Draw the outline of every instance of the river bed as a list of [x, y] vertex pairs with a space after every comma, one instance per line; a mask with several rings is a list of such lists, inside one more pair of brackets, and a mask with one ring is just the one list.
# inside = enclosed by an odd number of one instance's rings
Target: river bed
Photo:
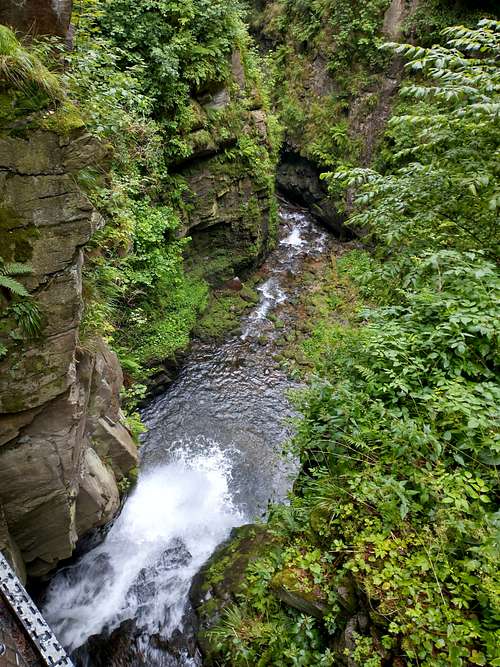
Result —
[[[142, 667], [197, 666], [203, 664], [194, 643], [188, 595], [193, 576], [220, 543], [227, 539], [232, 528], [264, 517], [270, 502], [284, 502], [296, 472], [296, 462], [282, 451], [292, 432], [291, 419], [296, 415], [286, 393], [296, 385], [274, 359], [278, 338], [294, 327], [294, 308], [279, 309], [294, 302], [300, 290], [300, 278], [306, 259], [328, 253], [329, 238], [307, 212], [283, 203], [280, 212], [281, 223], [279, 243], [261, 268], [260, 302], [242, 322], [241, 334], [230, 336], [224, 342], [196, 343], [175, 382], [142, 412], [148, 431], [141, 446], [141, 470], [138, 483], [102, 542], [69, 567], [58, 572], [49, 586], [44, 612], [60, 641], [72, 653], [76, 664], [85, 667]], [[278, 329], [272, 321], [278, 312], [283, 319]]]

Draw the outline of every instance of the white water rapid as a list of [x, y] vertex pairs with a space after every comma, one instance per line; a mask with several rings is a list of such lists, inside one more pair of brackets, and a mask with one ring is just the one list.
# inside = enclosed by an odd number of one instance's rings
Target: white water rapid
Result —
[[175, 457], [170, 463], [144, 474], [103, 543], [82, 557], [76, 571], [72, 568], [63, 571], [52, 582], [45, 611], [61, 641], [71, 651], [83, 644], [89, 636], [112, 631], [125, 620], [134, 619], [137, 626], [149, 635], [159, 634], [168, 637], [181, 624], [191, 579], [219, 543], [227, 537], [231, 528], [244, 522], [244, 517], [233, 504], [230, 492], [231, 464], [228, 456], [213, 444], [197, 456], [181, 446], [175, 449]]

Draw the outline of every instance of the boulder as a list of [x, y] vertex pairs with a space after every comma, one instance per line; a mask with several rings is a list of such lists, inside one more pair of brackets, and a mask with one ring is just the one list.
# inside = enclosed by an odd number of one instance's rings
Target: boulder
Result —
[[102, 339], [98, 338], [92, 342], [92, 351], [80, 351], [80, 364], [85, 363], [92, 366], [92, 371], [89, 403], [87, 411], [87, 431], [89, 435], [93, 433], [100, 418], [105, 416], [113, 422], [118, 422], [121, 416], [120, 401], [120, 394], [123, 384], [123, 373], [117, 356]]
[[280, 571], [271, 581], [271, 588], [275, 594], [281, 601], [290, 606], [307, 615], [322, 619], [328, 610], [327, 600], [319, 586], [315, 586], [301, 577], [302, 572], [292, 569]]
[[119, 422], [114, 422], [107, 417], [103, 417], [98, 420], [95, 430], [92, 435], [92, 445], [101, 457], [108, 459], [116, 478], [120, 480], [124, 477], [134, 468], [138, 465], [138, 458], [137, 447], [128, 430]]
[[120, 500], [115, 478], [112, 472], [106, 467], [97, 454], [92, 448], [87, 448], [83, 454], [82, 470], [76, 506], [76, 526], [78, 535], [83, 535], [91, 529], [103, 525], [113, 518], [119, 508]]
[[11, 26], [14, 30], [31, 35], [52, 35], [65, 37], [69, 27], [72, 9], [72, 0], [3, 0], [0, 9], [0, 23]]
[[240, 278], [238, 277], [234, 277], [226, 283], [223, 287], [224, 289], [228, 289], [234, 291], [241, 291], [243, 288], [243, 284]]

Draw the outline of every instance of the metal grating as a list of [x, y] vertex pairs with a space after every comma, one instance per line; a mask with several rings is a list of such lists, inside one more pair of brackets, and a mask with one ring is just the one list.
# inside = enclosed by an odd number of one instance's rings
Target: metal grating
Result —
[[[22, 625], [35, 646], [47, 667], [73, 667], [73, 664], [60, 644], [7, 561], [0, 551], [0, 590], [12, 611]], [[9, 636], [6, 634], [4, 655], [0, 655], [0, 667], [4, 667], [3, 658], [12, 654], [11, 648], [12, 638], [8, 644]], [[9, 657], [10, 662], [5, 662], [5, 667], [16, 665], [25, 666], [25, 662], [12, 662], [13, 658]], [[21, 658], [17, 653], [17, 659]]]

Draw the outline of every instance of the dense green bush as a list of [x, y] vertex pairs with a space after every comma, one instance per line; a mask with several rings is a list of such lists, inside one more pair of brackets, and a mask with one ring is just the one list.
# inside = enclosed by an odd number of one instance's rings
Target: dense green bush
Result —
[[[196, 151], [197, 143], [218, 153], [210, 165], [214, 172], [234, 179], [248, 176], [258, 189], [266, 190], [270, 205], [269, 238], [276, 223], [273, 199], [279, 128], [271, 121], [261, 130], [251, 115], [252, 109], [269, 107], [259, 59], [241, 18], [238, 0], [191, 0], [187, 2], [112, 0], [84, 0], [75, 4], [73, 50], [54, 38], [22, 46], [10, 30], [0, 25], [0, 121], [8, 124], [34, 110], [30, 123], [64, 135], [85, 128], [108, 147], [109, 163], [82, 170], [76, 177], [106, 221], [87, 246], [84, 267], [84, 319], [80, 332], [85, 345], [96, 335], [104, 335], [119, 354], [129, 383], [143, 382], [155, 364], [186, 347], [191, 331], [206, 303], [208, 289], [203, 274], [187, 276], [183, 259], [190, 239], [182, 238], [192, 203], [185, 180], [179, 174], [179, 165]], [[251, 241], [237, 251], [250, 263], [266, 252], [268, 239], [258, 237], [260, 219], [251, 199], [242, 217], [242, 246], [246, 230]], [[213, 94], [225, 88], [229, 92], [227, 104], [213, 109], [209, 103]], [[144, 392], [142, 383], [128, 392], [135, 397]], [[227, 249], [226, 273], [231, 271], [231, 247]], [[19, 284], [6, 275], [3, 280], [15, 287]]]
[[132, 0], [109, 0], [104, 3], [100, 24], [103, 30], [122, 51], [122, 55], [128, 64], [133, 64], [137, 61], [146, 64], [148, 75], [145, 86], [147, 93], [161, 103], [155, 110], [157, 115], [161, 115], [183, 104], [194, 88], [201, 89], [208, 83], [212, 85], [227, 79], [230, 57], [238, 38], [242, 37], [243, 27], [239, 20], [239, 3], [235, 0], [187, 0], [181, 3], [168, 0], [152, 0], [147, 3], [139, 3]]
[[[500, 23], [484, 20], [475, 31], [462, 27], [446, 30], [447, 45], [427, 50], [409, 45], [392, 47], [405, 54], [417, 76], [402, 92], [408, 113], [392, 120], [390, 132], [396, 154], [388, 174], [367, 170], [344, 170], [331, 178], [358, 192], [352, 224], [363, 227], [377, 244], [373, 257], [355, 252], [338, 263], [343, 280], [355, 281], [366, 301], [347, 326], [321, 327], [304, 347], [316, 362], [317, 378], [299, 402], [303, 415], [293, 444], [304, 466], [289, 508], [276, 508], [270, 522], [281, 538], [281, 547], [251, 567], [238, 606], [230, 611], [211, 637], [223, 664], [267, 664], [300, 665], [338, 664], [349, 657], [357, 665], [412, 664], [433, 667], [500, 664], [500, 617], [498, 471], [500, 461], [498, 364], [500, 307], [500, 277], [498, 273], [498, 175]], [[321, 620], [306, 617], [282, 604], [273, 593], [278, 581], [305, 599], [321, 602]], [[344, 644], [338, 640], [357, 607], [369, 615], [369, 628], [357, 629]], [[355, 586], [357, 604], [345, 600], [348, 587]]]
[[[207, 287], [202, 277], [186, 277], [182, 258], [189, 239], [180, 240], [183, 214], [188, 211], [187, 185], [176, 173], [179, 162], [189, 157], [195, 148], [190, 132], [194, 127], [196, 139], [212, 146], [228, 143], [228, 138], [242, 134], [236, 147], [221, 152], [219, 169], [224, 173], [237, 169], [266, 187], [271, 197], [273, 164], [268, 147], [257, 145], [258, 137], [243, 131], [247, 118], [246, 109], [256, 102], [252, 96], [260, 95], [259, 104], [267, 103], [258, 62], [242, 21], [237, 2], [196, 0], [180, 3], [157, 0], [153, 2], [86, 0], [77, 7], [74, 53], [65, 55], [68, 65], [64, 78], [86, 123], [95, 134], [113, 146], [112, 178], [104, 184], [98, 173], [82, 173], [80, 180], [109, 222], [89, 243], [85, 283], [86, 309], [83, 333], [105, 332], [117, 350], [128, 376], [143, 381], [152, 363], [171, 356], [188, 344], [189, 334], [207, 300]], [[231, 102], [223, 110], [207, 111], [193, 98], [212, 93], [223, 86], [231, 88]], [[245, 91], [240, 91], [231, 74], [231, 54], [239, 48], [245, 75]]]

